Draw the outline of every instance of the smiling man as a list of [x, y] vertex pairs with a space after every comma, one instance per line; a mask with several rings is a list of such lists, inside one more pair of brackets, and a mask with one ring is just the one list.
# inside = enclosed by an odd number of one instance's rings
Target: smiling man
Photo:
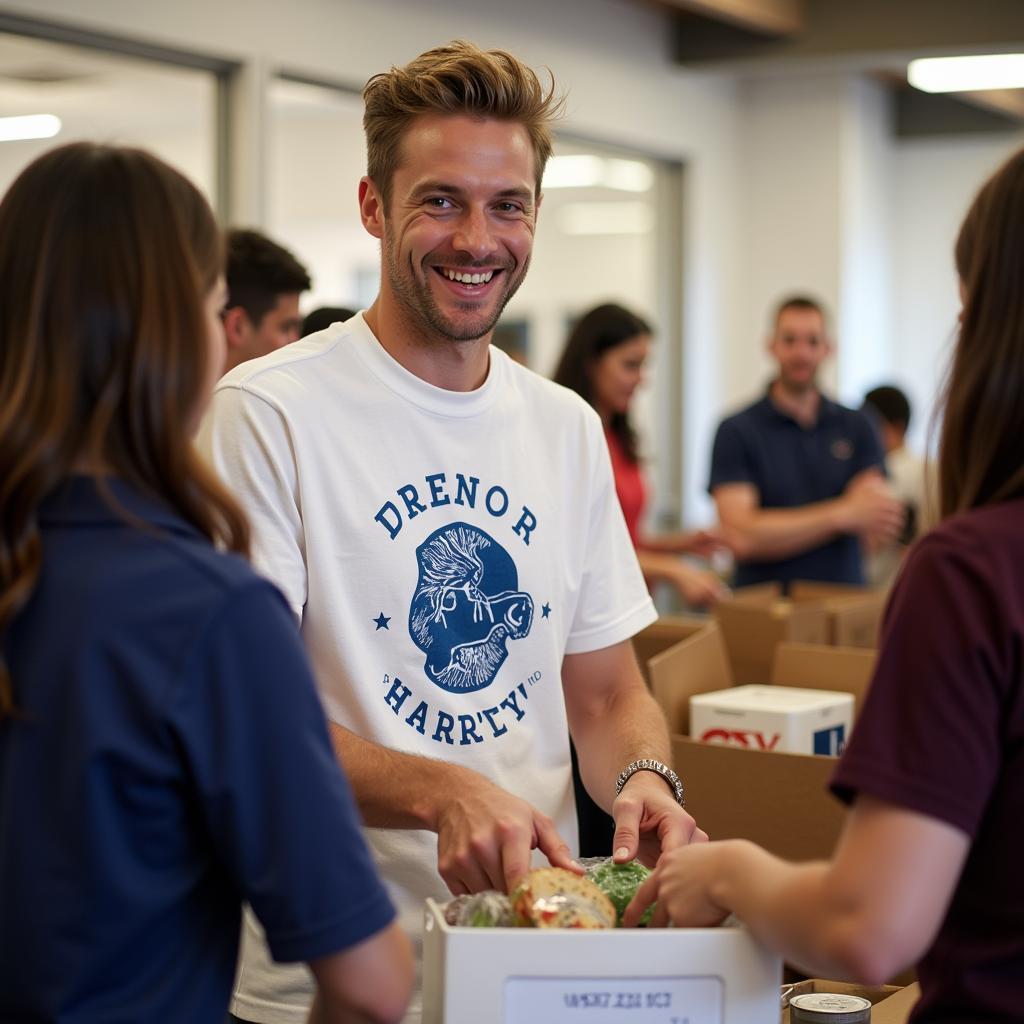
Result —
[[[705, 837], [683, 809], [664, 720], [642, 682], [629, 638], [656, 617], [618, 506], [600, 420], [580, 398], [514, 363], [489, 342], [497, 321], [528, 270], [558, 99], [512, 55], [457, 42], [373, 78], [365, 89], [368, 172], [358, 187], [364, 227], [381, 242], [382, 280], [379, 296], [366, 312], [230, 373], [220, 384], [203, 432], [203, 444], [252, 517], [256, 565], [280, 585], [295, 612], [316, 669], [336, 748], [360, 806], [376, 858], [410, 934], [420, 935], [424, 898], [512, 887], [537, 856], [575, 871], [576, 825], [568, 736], [572, 731], [588, 791], [616, 820], [616, 857], [655, 860], [661, 852]], [[269, 1023], [301, 1021], [311, 994], [307, 977], [272, 965], [250, 920], [234, 1010], [240, 1019]]]
[[804, 579], [853, 584], [864, 583], [863, 547], [892, 539], [902, 526], [902, 509], [885, 484], [882, 446], [865, 414], [844, 407], [823, 395], [818, 386], [818, 369], [833, 351], [823, 307], [813, 299], [797, 296], [779, 303], [767, 348], [778, 370], [763, 399], [720, 423], [714, 443], [709, 490], [715, 500], [722, 528], [737, 557], [735, 586], [774, 581], [784, 583]]

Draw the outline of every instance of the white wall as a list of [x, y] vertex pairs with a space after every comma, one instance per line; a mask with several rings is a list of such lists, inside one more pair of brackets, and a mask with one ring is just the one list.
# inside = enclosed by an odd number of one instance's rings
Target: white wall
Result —
[[914, 409], [910, 443], [922, 451], [929, 438], [929, 428], [934, 402], [942, 380], [959, 310], [958, 289], [952, 254], [960, 223], [978, 189], [1003, 160], [1024, 143], [1024, 133], [903, 141], [894, 152], [893, 199], [893, 292], [897, 297], [892, 324], [893, 378], [909, 394]]
[[864, 77], [851, 77], [846, 84], [846, 104], [841, 129], [842, 177], [840, 184], [840, 288], [837, 312], [837, 335], [838, 343], [836, 385], [839, 400], [853, 407], [859, 407], [866, 391], [891, 376], [893, 300], [892, 284], [893, 204], [893, 138], [891, 133], [889, 95], [879, 82]]

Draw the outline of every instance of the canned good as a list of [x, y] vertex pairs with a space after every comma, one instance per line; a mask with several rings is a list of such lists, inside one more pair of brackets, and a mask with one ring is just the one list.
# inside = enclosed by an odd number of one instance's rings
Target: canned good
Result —
[[790, 1019], [791, 1024], [869, 1024], [871, 1017], [871, 1004], [869, 1000], [858, 996], [819, 992], [795, 996], [789, 1001]]

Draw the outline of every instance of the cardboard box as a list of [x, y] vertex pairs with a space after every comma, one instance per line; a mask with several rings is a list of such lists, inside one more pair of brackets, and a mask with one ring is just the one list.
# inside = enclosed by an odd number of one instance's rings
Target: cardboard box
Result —
[[861, 986], [843, 982], [811, 979], [784, 988], [783, 1008], [781, 1024], [789, 1024], [788, 1000], [796, 995], [820, 992], [859, 996], [872, 1003], [872, 1024], [905, 1024], [909, 1017], [909, 1012], [919, 997], [919, 987], [915, 984], [902, 988], [895, 985], [873, 986]]
[[693, 616], [663, 616], [632, 638], [633, 645], [641, 671], [647, 683], [651, 686], [649, 663], [678, 643], [694, 635], [708, 624], [708, 618]]
[[[697, 742], [690, 739], [690, 696], [729, 687], [733, 679], [719, 625], [713, 623], [665, 651], [652, 666], [652, 691], [667, 718], [672, 735], [674, 766], [686, 786], [687, 806], [702, 828], [714, 839], [747, 838], [782, 857], [799, 861], [826, 857], [832, 853], [844, 819], [844, 807], [827, 792], [827, 782], [836, 764], [832, 758], [744, 749]], [[774, 680], [781, 684], [796, 684], [804, 680], [776, 674]], [[811, 648], [811, 673], [815, 654], [820, 655], [822, 648]], [[791, 665], [800, 663], [790, 655], [787, 660]]]
[[772, 663], [777, 645], [785, 641], [826, 644], [831, 636], [829, 615], [822, 602], [814, 601], [798, 603], [782, 598], [780, 588], [773, 584], [740, 589], [733, 598], [719, 602], [714, 609], [714, 618], [719, 624], [729, 657], [732, 677], [737, 685], [768, 682]]
[[736, 684], [768, 682], [776, 645], [785, 641], [873, 649], [877, 647], [878, 634], [887, 598], [885, 591], [843, 585], [799, 581], [790, 585], [789, 597], [783, 598], [779, 584], [763, 584], [739, 589], [731, 599], [719, 603], [713, 614], [722, 628]]
[[715, 742], [759, 750], [837, 756], [841, 753], [852, 726], [854, 703], [853, 694], [824, 690], [775, 685], [749, 684], [693, 696], [690, 700], [690, 737], [705, 742]]
[[889, 592], [885, 590], [806, 581], [792, 583], [790, 590], [790, 599], [798, 603], [819, 602], [823, 604], [829, 617], [828, 643], [839, 646], [875, 649]]
[[780, 643], [776, 649], [770, 676], [771, 682], [793, 686], [847, 693], [854, 695], [854, 719], [859, 714], [871, 680], [878, 653], [872, 649], [824, 646], [795, 643]]
[[742, 928], [577, 931], [509, 928], [481, 929], [448, 927], [438, 904], [426, 900], [423, 965], [423, 1024], [561, 1024], [585, 1019], [588, 1024], [619, 1024], [626, 1020], [643, 1024], [668, 1024], [685, 1019], [690, 1024], [758, 1024], [777, 1019], [779, 1011], [780, 958], [764, 949]]

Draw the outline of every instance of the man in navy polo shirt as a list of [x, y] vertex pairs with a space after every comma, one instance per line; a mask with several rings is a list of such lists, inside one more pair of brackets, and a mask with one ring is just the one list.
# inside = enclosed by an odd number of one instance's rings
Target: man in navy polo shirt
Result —
[[885, 483], [883, 452], [873, 426], [863, 413], [846, 408], [822, 395], [817, 383], [818, 368], [832, 352], [822, 305], [807, 297], [792, 297], [779, 304], [768, 348], [779, 369], [764, 398], [720, 423], [714, 442], [709, 490], [715, 500], [720, 521], [738, 557], [734, 585], [803, 579], [853, 584], [863, 583], [862, 542], [873, 544], [894, 538], [902, 524], [902, 510]]

